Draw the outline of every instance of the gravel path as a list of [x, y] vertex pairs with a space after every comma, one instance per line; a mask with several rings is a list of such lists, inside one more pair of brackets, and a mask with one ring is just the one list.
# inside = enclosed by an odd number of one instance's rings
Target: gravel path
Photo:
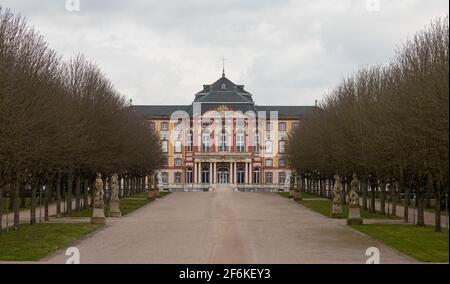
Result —
[[[81, 263], [366, 263], [365, 250], [373, 246], [379, 248], [382, 263], [409, 263], [413, 261], [377, 241], [354, 230], [345, 225], [345, 221], [327, 218], [306, 208], [295, 202], [272, 193], [253, 193], [233, 192], [217, 190], [216, 192], [182, 193], [173, 193], [119, 219], [108, 219], [106, 227], [73, 244], [80, 250]], [[64, 249], [41, 261], [49, 263], [64, 263], [66, 258]]]

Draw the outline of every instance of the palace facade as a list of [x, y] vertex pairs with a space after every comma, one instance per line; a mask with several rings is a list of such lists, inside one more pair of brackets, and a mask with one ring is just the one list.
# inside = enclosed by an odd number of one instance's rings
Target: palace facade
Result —
[[256, 105], [251, 94], [244, 89], [244, 85], [235, 84], [223, 75], [211, 85], [203, 85], [203, 89], [195, 94], [193, 102], [189, 105], [135, 105], [131, 108], [143, 117], [149, 128], [157, 131], [161, 139], [161, 150], [163, 154], [163, 167], [160, 171], [163, 189], [174, 191], [198, 191], [213, 190], [224, 187], [240, 191], [278, 191], [287, 189], [291, 172], [287, 164], [286, 145], [289, 133], [297, 127], [308, 114], [314, 110], [314, 106], [264, 106]]

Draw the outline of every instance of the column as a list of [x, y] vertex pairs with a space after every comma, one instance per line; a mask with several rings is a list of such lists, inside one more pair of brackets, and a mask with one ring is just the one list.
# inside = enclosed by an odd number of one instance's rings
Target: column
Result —
[[213, 182], [213, 164], [211, 161], [209, 164], [209, 183], [212, 184]]
[[253, 184], [253, 165], [251, 161], [249, 164], [250, 169], [249, 172], [249, 183], [252, 184]]
[[237, 162], [234, 162], [234, 184], [237, 184]]
[[234, 163], [230, 162], [230, 166], [229, 177], [229, 183], [232, 184], [233, 182], [233, 164]]
[[217, 164], [215, 161], [213, 164], [213, 183], [216, 184], [217, 182]]
[[202, 181], [202, 164], [200, 161], [198, 164], [198, 177], [197, 175], [198, 183], [200, 183], [201, 185]]
[[245, 162], [244, 173], [244, 183], [247, 184], [248, 182], [248, 164], [249, 163]]
[[196, 177], [197, 173], [197, 164], [198, 163], [194, 162], [193, 173], [193, 183], [196, 184], [197, 182], [197, 175]]

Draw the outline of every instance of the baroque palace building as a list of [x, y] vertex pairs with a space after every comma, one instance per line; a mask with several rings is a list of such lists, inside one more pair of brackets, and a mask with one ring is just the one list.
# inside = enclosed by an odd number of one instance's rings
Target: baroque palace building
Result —
[[296, 128], [307, 115], [314, 110], [315, 106], [259, 106], [253, 100], [253, 95], [245, 90], [243, 85], [236, 85], [223, 75], [211, 85], [203, 85], [203, 89], [196, 94], [193, 102], [189, 105], [132, 105], [132, 109], [141, 116], [149, 128], [158, 132], [161, 139], [161, 150], [163, 154], [162, 168], [159, 173], [162, 189], [174, 191], [205, 191], [225, 187], [240, 191], [278, 191], [287, 189], [291, 173], [287, 164], [286, 145], [289, 133]]

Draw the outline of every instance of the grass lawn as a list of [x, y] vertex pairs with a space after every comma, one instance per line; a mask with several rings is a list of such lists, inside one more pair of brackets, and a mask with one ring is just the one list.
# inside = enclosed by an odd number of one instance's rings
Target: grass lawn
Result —
[[[139, 208], [144, 206], [150, 202], [147, 198], [148, 194], [147, 192], [143, 192], [132, 195], [128, 198], [122, 198], [120, 202], [120, 209], [123, 216], [128, 214], [134, 211]], [[73, 211], [67, 216], [74, 217], [92, 217], [92, 208], [88, 208], [80, 211]], [[109, 210], [109, 205], [105, 203], [105, 213], [107, 217]], [[160, 196], [163, 197], [171, 193], [169, 192], [160, 192]]]
[[[310, 200], [304, 199], [300, 201], [298, 201], [298, 202], [306, 207], [311, 209], [327, 217], [331, 217], [331, 212], [332, 204], [331, 200]], [[361, 210], [361, 217], [364, 219], [398, 219], [401, 217], [384, 215], [377, 212], [378, 213], [373, 213], [365, 210]], [[343, 206], [343, 214], [345, 218], [348, 216], [348, 206], [344, 205]]]
[[101, 227], [101, 225], [95, 224], [34, 224], [36, 225], [21, 224], [19, 231], [12, 231], [0, 233], [0, 261], [36, 261], [61, 248], [67, 245], [81, 237]]
[[[301, 192], [301, 197], [304, 198], [308, 199], [309, 198], [323, 198], [323, 197], [309, 193], [305, 192]], [[291, 197], [289, 196], [289, 192], [278, 192], [278, 194], [286, 198], [287, 198]]]
[[418, 227], [414, 225], [380, 224], [371, 224], [367, 225], [356, 225], [352, 227], [357, 230], [375, 238], [399, 251], [408, 255], [420, 261], [427, 262], [449, 262], [449, 234], [446, 232], [434, 232], [434, 227], [430, 226], [424, 227]]
[[[303, 200], [296, 201], [301, 204], [329, 218], [331, 214], [331, 200], [308, 200], [308, 198], [319, 198], [321, 197], [309, 193], [301, 192]], [[373, 213], [365, 210], [361, 210], [361, 217], [364, 219], [387, 219], [389, 218], [393, 219], [397, 219], [400, 217], [389, 216], [378, 213]], [[344, 217], [348, 217], [348, 207], [344, 205], [343, 210]], [[284, 197], [289, 198], [289, 192], [280, 192], [278, 194]]]

